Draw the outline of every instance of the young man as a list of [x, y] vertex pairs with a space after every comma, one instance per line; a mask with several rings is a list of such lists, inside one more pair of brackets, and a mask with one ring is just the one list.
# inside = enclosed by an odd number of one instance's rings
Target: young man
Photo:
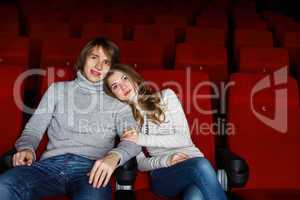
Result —
[[[96, 38], [88, 43], [82, 50], [76, 64], [77, 77], [74, 81], [54, 83], [50, 86], [41, 101], [36, 111], [27, 124], [21, 136], [17, 141], [15, 145], [17, 152], [13, 157], [13, 164], [14, 168], [0, 175], [0, 192], [2, 200], [33, 200], [53, 196], [68, 195], [74, 200], [92, 199], [103, 200], [108, 200], [112, 198], [111, 186], [109, 182], [111, 176], [117, 166], [122, 165], [141, 151], [139, 146], [130, 142], [120, 142], [117, 147], [113, 148], [116, 135], [122, 135], [124, 131], [138, 127], [132, 115], [130, 107], [106, 95], [103, 89], [103, 79], [113, 63], [118, 61], [119, 55], [118, 47], [110, 41], [104, 38]], [[35, 151], [47, 129], [49, 140], [47, 147], [40, 160], [36, 161]]]

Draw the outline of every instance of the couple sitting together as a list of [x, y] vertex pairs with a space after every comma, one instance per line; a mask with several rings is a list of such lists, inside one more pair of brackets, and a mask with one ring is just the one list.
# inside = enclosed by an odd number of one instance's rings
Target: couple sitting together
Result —
[[[82, 50], [76, 63], [77, 77], [72, 81], [52, 83], [42, 98], [35, 112], [26, 125], [20, 137], [15, 144], [16, 152], [12, 157], [13, 168], [0, 175], [0, 192], [2, 200], [33, 200], [56, 196], [67, 195], [74, 200], [107, 200], [112, 199], [112, 191], [110, 179], [116, 168], [123, 165], [132, 158], [136, 157], [139, 170], [150, 172], [152, 191], [159, 196], [168, 197], [178, 196], [186, 200], [225, 200], [226, 196], [219, 183], [213, 168], [201, 152], [192, 142], [187, 121], [179, 100], [174, 92], [170, 89], [159, 91], [152, 91], [137, 72], [129, 66], [124, 64], [119, 64], [119, 48], [111, 41], [102, 37], [89, 41]], [[40, 160], [36, 160], [35, 152], [46, 130], [49, 140], [47, 147]], [[120, 136], [120, 142], [115, 146], [115, 137]], [[145, 156], [141, 147], [145, 147], [149, 155]]]

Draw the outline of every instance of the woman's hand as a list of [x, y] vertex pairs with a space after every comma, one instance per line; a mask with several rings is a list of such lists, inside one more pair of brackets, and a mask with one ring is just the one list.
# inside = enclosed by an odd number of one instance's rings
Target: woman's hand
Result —
[[169, 158], [168, 163], [170, 166], [177, 164], [186, 160], [190, 158], [186, 155], [186, 154], [178, 152], [176, 153], [175, 153]]
[[138, 132], [134, 129], [130, 129], [132, 130], [125, 131], [121, 137], [120, 140], [123, 141], [129, 141], [137, 144], [138, 142], [138, 136], [139, 138]]
[[101, 186], [106, 187], [109, 182], [110, 178], [117, 166], [120, 159], [119, 155], [115, 153], [111, 153], [109, 154], [103, 158], [96, 161], [95, 162], [93, 167], [91, 171], [87, 174], [89, 177], [89, 184], [93, 184], [93, 187], [96, 188], [100, 188]]

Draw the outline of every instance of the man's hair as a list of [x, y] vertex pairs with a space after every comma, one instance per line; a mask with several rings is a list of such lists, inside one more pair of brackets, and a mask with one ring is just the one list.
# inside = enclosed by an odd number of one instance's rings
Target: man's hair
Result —
[[119, 49], [117, 45], [115, 43], [108, 39], [104, 37], [98, 37], [93, 39], [86, 44], [81, 51], [79, 56], [75, 64], [75, 67], [76, 71], [83, 71], [85, 64], [87, 58], [92, 51], [94, 47], [102, 47], [104, 52], [109, 59], [110, 59], [111, 65], [116, 64], [114, 63], [119, 63]]

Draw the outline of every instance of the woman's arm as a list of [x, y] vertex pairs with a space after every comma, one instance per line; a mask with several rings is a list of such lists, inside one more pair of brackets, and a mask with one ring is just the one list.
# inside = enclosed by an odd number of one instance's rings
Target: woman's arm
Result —
[[166, 104], [167, 102], [167, 107], [166, 114], [168, 113], [170, 117], [169, 121], [162, 123], [168, 123], [165, 129], [160, 128], [158, 133], [151, 133], [152, 129], [148, 131], [150, 131], [149, 135], [141, 133], [138, 137], [138, 144], [142, 146], [151, 147], [175, 148], [181, 147], [185, 147], [193, 145], [192, 141], [190, 137], [190, 133], [188, 123], [183, 110], [181, 103], [176, 95], [171, 89], [164, 90], [164, 98]]
[[146, 157], [144, 153], [142, 152], [140, 152], [136, 157], [138, 165], [138, 169], [141, 171], [150, 171], [155, 169], [169, 167], [168, 162], [168, 160], [170, 156], [168, 155], [153, 157]]

